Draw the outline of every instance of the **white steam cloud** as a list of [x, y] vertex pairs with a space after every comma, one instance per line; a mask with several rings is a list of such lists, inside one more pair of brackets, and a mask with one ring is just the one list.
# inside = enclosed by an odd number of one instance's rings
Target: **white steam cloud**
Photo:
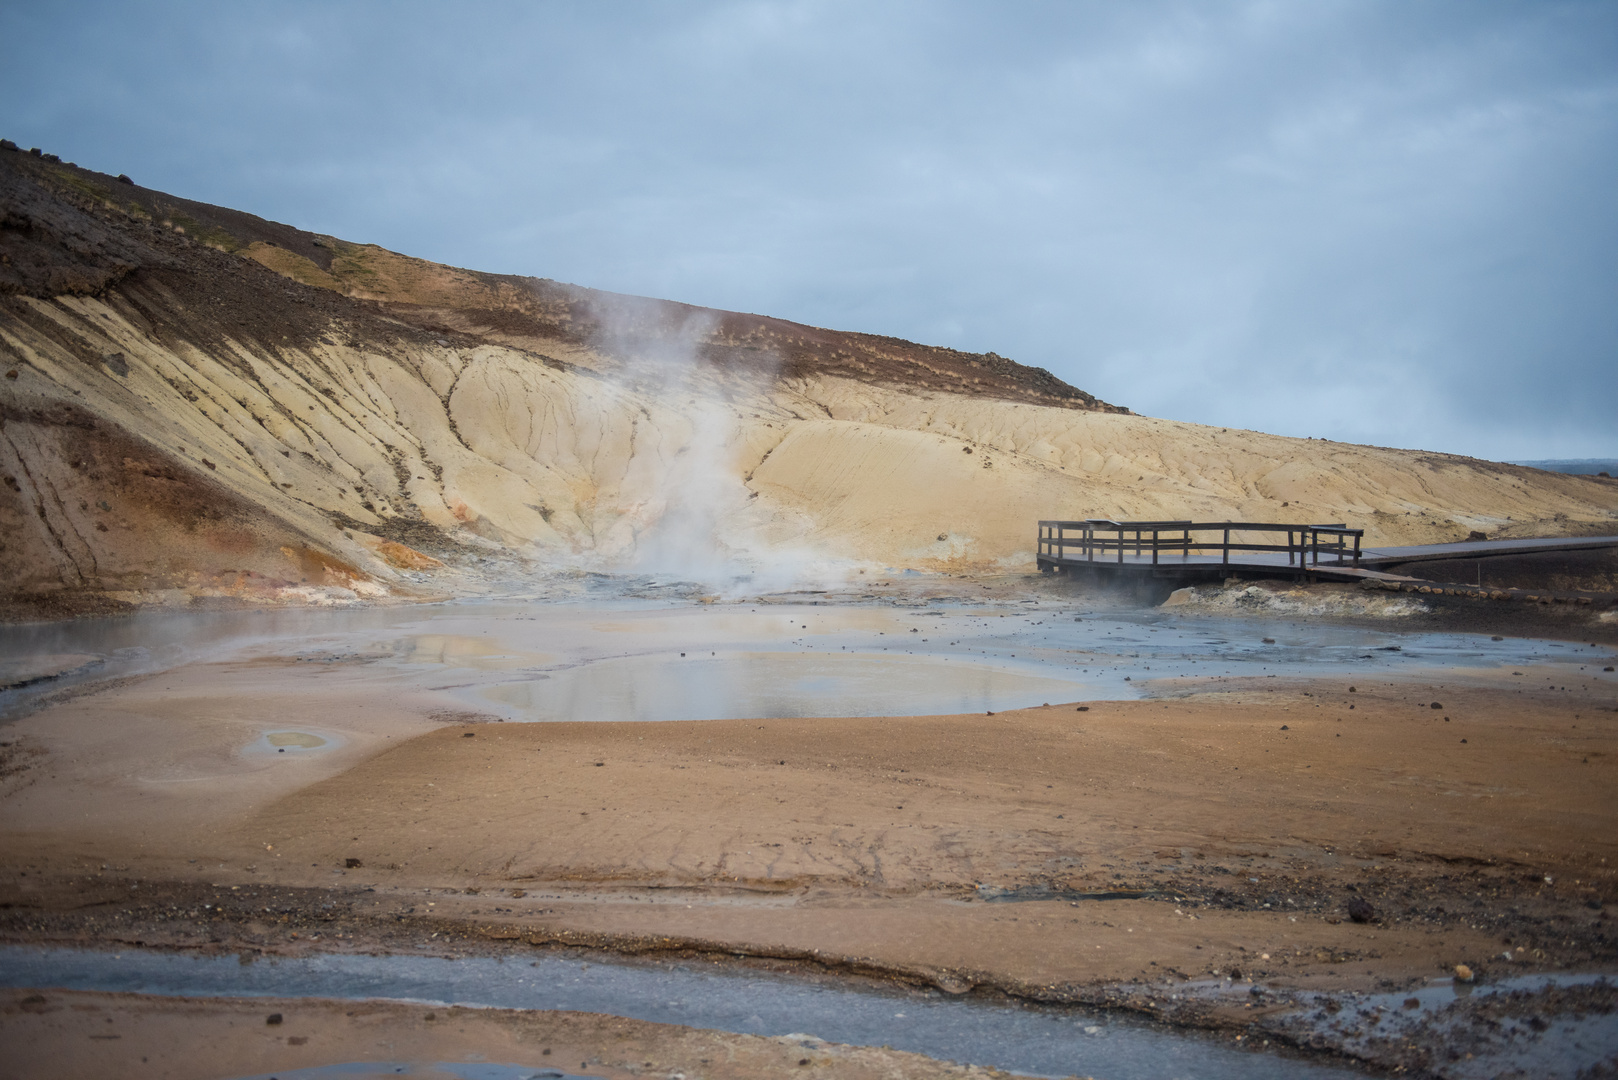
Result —
[[644, 403], [646, 430], [637, 434], [633, 486], [638, 498], [623, 510], [634, 537], [611, 559], [612, 569], [703, 584], [721, 595], [789, 589], [845, 580], [852, 565], [816, 550], [806, 539], [810, 520], [758, 496], [748, 487], [746, 471], [763, 423], [753, 417], [775, 413], [779, 357], [750, 350], [747, 369], [709, 364], [702, 350], [717, 340], [721, 329], [717, 314], [633, 297], [615, 297], [591, 307], [600, 327], [597, 346], [620, 362], [621, 390]]

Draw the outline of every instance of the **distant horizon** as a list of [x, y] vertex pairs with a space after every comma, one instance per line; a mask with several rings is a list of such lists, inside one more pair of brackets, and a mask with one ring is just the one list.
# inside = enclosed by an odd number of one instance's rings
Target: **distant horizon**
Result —
[[[1591, 475], [1598, 471], [1618, 472], [1618, 456], [1613, 458], [1531, 459], [1522, 459], [1504, 462], [1521, 466], [1540, 468], [1546, 471], [1553, 471], [1571, 475]], [[1552, 466], [1575, 466], [1588, 468], [1589, 472], [1567, 468], [1552, 468]]]

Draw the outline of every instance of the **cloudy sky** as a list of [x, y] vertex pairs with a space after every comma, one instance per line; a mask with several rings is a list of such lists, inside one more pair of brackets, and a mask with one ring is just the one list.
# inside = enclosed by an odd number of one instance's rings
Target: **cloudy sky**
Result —
[[1618, 457], [1618, 4], [1468, 0], [980, 3], [918, 2], [145, 3], [0, 0], [0, 135], [163, 190], [456, 265], [524, 274], [1011, 356], [1143, 413], [1228, 426], [1503, 458]]

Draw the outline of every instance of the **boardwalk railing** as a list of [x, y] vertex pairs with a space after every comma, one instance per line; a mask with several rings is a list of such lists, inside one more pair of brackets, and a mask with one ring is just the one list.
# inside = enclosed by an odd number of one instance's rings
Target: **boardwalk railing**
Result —
[[[1218, 552], [1222, 566], [1230, 564], [1232, 552], [1287, 553], [1287, 565], [1320, 565], [1323, 554], [1330, 565], [1359, 567], [1363, 531], [1340, 524], [1290, 524], [1235, 522], [1198, 523], [1190, 521], [1118, 521], [1107, 519], [1089, 519], [1081, 521], [1039, 521], [1038, 555], [1050, 560], [1124, 563], [1128, 552], [1142, 562], [1149, 553], [1151, 565], [1158, 565], [1165, 554], [1188, 562], [1194, 554], [1208, 556]], [[1286, 544], [1252, 542], [1232, 534], [1286, 533]], [[1198, 539], [1199, 534], [1219, 533], [1218, 540]]]

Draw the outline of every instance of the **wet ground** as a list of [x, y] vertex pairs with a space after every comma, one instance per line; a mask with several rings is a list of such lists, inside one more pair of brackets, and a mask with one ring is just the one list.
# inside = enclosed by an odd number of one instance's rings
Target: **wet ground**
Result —
[[[1264, 702], [1291, 726], [1320, 706], [1311, 687], [1375, 686], [1387, 699], [1446, 684], [1472, 694], [1531, 692], [1536, 706], [1563, 700], [1573, 723], [1618, 704], [1613, 647], [1594, 642], [1411, 628], [1412, 619], [1252, 617], [1127, 607], [1026, 582], [903, 581], [838, 593], [807, 592], [727, 602], [651, 581], [568, 580], [540, 597], [359, 610], [160, 613], [125, 619], [0, 628], [9, 675], [0, 703], [12, 725], [0, 751], [0, 782], [33, 782], [21, 754], [42, 754], [37, 717], [79, 701], [85, 748], [104, 742], [110, 722], [130, 741], [131, 801], [108, 805], [111, 813], [192, 799], [201, 812], [252, 791], [269, 800], [353, 768], [395, 736], [408, 741], [448, 724], [456, 743], [477, 724], [570, 721], [633, 722], [1015, 713], [1052, 702], [1173, 702], [1185, 697]], [[1598, 978], [1611, 949], [1600, 923], [1605, 884], [1524, 884], [1518, 865], [1475, 860], [1446, 867], [1388, 866], [1370, 850], [1230, 849], [1210, 862], [1180, 842], [1152, 868], [1121, 862], [1121, 896], [1182, 902], [1185, 916], [1288, 911], [1331, 922], [1350, 874], [1383, 923], [1524, 943], [1537, 954], [1494, 959], [1471, 993], [1447, 983], [1312, 993], [1270, 977], [1256, 949], [1223, 968], [1227, 977], [1096, 989], [1046, 1000], [1110, 1004], [1180, 1026], [1223, 1031], [1216, 1039], [1063, 1008], [1010, 1008], [1017, 1021], [986, 1041], [997, 1056], [962, 1058], [1036, 1072], [1167, 1076], [1236, 1053], [1233, 1075], [1261, 1075], [1247, 1046], [1294, 1047], [1349, 1054], [1388, 1067], [1459, 1077], [1507, 1074], [1571, 1076], [1618, 1053], [1611, 1022], [1614, 992], [1606, 983], [1511, 982], [1513, 964], [1576, 966]], [[218, 903], [150, 881], [120, 885], [122, 918], [97, 899], [94, 916], [5, 916], [10, 931], [183, 945], [184, 934], [161, 929], [180, 909]], [[943, 1017], [915, 1049], [955, 1057], [949, 1033], [975, 1029], [947, 1008], [991, 1006], [933, 995], [851, 1027], [833, 1014], [815, 1035], [897, 1045], [920, 1015]], [[723, 1002], [758, 998], [757, 986], [728, 997], [718, 982], [709, 991], [664, 997], [655, 1016], [603, 998], [602, 1009], [752, 1032]], [[1096, 887], [1010, 874], [985, 882], [978, 899], [1064, 906], [1107, 901]], [[489, 909], [503, 920], [590, 904], [584, 892], [533, 895]], [[403, 958], [382, 958], [366, 993], [401, 997]], [[200, 931], [203, 949], [264, 936], [249, 920], [236, 932]], [[427, 930], [409, 927], [370, 939], [378, 949], [414, 948]], [[757, 1030], [801, 1031], [801, 978], [781, 1019]], [[8, 952], [0, 978], [24, 986], [41, 968]], [[109, 986], [105, 956], [84, 953], [82, 986]], [[1033, 1053], [1050, 1039], [1037, 1024], [1053, 1024], [1074, 1041], [1054, 1059]], [[490, 991], [473, 979], [473, 988], [425, 998], [483, 1004]], [[655, 894], [603, 897], [597, 909], [678, 899]], [[221, 988], [207, 993], [332, 993], [290, 983], [278, 989]], [[1478, 897], [1479, 910], [1460, 919], [1448, 894]], [[1468, 798], [1523, 797], [1497, 784]], [[1303, 1075], [1296, 1062], [1275, 1059], [1273, 1075]], [[310, 902], [285, 909], [321, 925]], [[445, 905], [479, 903], [472, 890]], [[635, 748], [615, 743], [620, 765]], [[277, 838], [261, 861], [281, 858]], [[1374, 948], [1343, 953], [1374, 960]], [[696, 1009], [679, 1018], [670, 1001]], [[715, 914], [730, 900], [708, 897]]]
[[17, 673], [0, 692], [0, 718], [14, 716], [80, 687], [226, 661], [282, 661], [315, 669], [362, 664], [390, 676], [391, 685], [449, 692], [470, 712], [508, 721], [717, 719], [751, 717], [924, 715], [1024, 707], [1053, 699], [1127, 700], [1174, 693], [1174, 680], [1227, 676], [1315, 677], [1340, 671], [1408, 679], [1454, 668], [1482, 671], [1532, 663], [1598, 670], [1612, 663], [1618, 648], [1597, 643], [1411, 629], [1407, 620], [1224, 617], [1169, 608], [1136, 608], [1040, 588], [1041, 582], [941, 589], [939, 582], [897, 582], [873, 593], [793, 593], [726, 603], [692, 603], [689, 590], [629, 579], [565, 581], [545, 603], [506, 599], [339, 611], [153, 612], [125, 618], [0, 627], [0, 653]]
[[1048, 1008], [985, 1000], [966, 1000], [938, 992], [795, 978], [704, 963], [633, 964], [548, 955], [538, 960], [393, 956], [319, 956], [241, 964], [238, 958], [0, 948], [0, 985], [196, 996], [249, 996], [387, 999], [506, 1008], [577, 1010], [756, 1035], [803, 1033], [839, 1043], [890, 1046], [934, 1057], [1044, 1076], [1092, 1075], [1117, 1080], [1348, 1080], [1360, 1071], [1294, 1055], [1264, 1054], [1262, 1035], [1249, 1050], [1228, 1037], [1166, 1028], [1125, 1013]]

